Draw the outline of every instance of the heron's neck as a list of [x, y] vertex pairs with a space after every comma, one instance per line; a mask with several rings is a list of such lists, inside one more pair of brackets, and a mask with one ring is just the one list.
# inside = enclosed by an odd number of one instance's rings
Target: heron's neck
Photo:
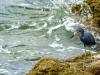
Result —
[[84, 32], [81, 32], [81, 36], [84, 36]]

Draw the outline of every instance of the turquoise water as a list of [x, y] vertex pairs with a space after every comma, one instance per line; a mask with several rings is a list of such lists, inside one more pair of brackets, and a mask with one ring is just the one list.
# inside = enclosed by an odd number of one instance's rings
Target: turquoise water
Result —
[[[74, 19], [70, 9], [70, 5], [75, 1], [73, 0], [49, 0], [4, 0], [0, 0], [0, 75], [25, 75], [32, 67], [41, 57], [51, 57], [61, 59], [63, 59], [75, 56], [83, 53], [84, 51], [84, 50], [83, 46], [79, 40], [78, 36], [76, 36], [73, 38], [72, 39], [73, 33], [77, 27], [77, 26], [82, 25]], [[83, 2], [79, 0], [81, 4]]]

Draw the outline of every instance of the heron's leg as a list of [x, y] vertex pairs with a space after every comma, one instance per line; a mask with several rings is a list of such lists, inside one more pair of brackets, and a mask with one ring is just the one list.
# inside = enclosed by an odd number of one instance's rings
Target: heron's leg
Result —
[[83, 58], [84, 60], [83, 65], [83, 69], [85, 67], [86, 55], [86, 45], [84, 45], [85, 53]]
[[[91, 61], [93, 61], [94, 63], [95, 59], [93, 57], [93, 53], [92, 52], [90, 53]], [[91, 51], [94, 49], [90, 47]]]
[[84, 44], [85, 52], [85, 58], [86, 56], [86, 46]]

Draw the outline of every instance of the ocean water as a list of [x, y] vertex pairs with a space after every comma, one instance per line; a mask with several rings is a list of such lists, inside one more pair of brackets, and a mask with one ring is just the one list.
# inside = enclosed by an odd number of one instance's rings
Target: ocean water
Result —
[[74, 20], [73, 15], [71, 12], [71, 4], [75, 2], [77, 3], [81, 3], [84, 1], [80, 0], [0, 0], [0, 75], [25, 75], [32, 67], [41, 57], [51, 57], [61, 59], [66, 59], [70, 57], [76, 56], [81, 54], [84, 52], [84, 48], [78, 37], [79, 36], [72, 37], [78, 26], [83, 26], [84, 28], [84, 25], [79, 22], [75, 19]]

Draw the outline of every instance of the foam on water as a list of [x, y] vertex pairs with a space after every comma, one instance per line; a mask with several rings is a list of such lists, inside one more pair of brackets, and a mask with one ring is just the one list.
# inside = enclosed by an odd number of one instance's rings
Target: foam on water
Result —
[[12, 52], [7, 49], [4, 49], [0, 44], [0, 53], [10, 53]]
[[55, 41], [53, 43], [48, 46], [55, 48], [59, 47], [63, 47], [63, 45], [58, 43]]
[[31, 8], [31, 5], [27, 3], [21, 3], [19, 4], [17, 5], [19, 6], [21, 6], [26, 7], [24, 6], [29, 7], [30, 6]]
[[11, 73], [5, 69], [0, 69], [0, 75], [11, 75]]
[[51, 22], [54, 17], [54, 15], [52, 15], [46, 20], [50, 22], [50, 20]]
[[55, 39], [56, 41], [60, 41], [60, 38], [56, 35], [55, 34]]
[[50, 35], [52, 34], [52, 31], [57, 29], [63, 26], [64, 25], [60, 24], [56, 26], [54, 26], [50, 28], [49, 29], [47, 33]]
[[8, 29], [7, 30], [17, 29], [21, 26], [19, 25], [13, 25]]
[[76, 32], [76, 29], [81, 26], [82, 27], [84, 27], [84, 25], [79, 23], [80, 22], [75, 22], [75, 20], [73, 18], [69, 17], [68, 18], [67, 17], [63, 23], [53, 27], [49, 28], [48, 32], [47, 32], [50, 36], [52, 33], [52, 31], [57, 29], [63, 26], [65, 26], [65, 28], [67, 31]]
[[44, 21], [44, 25], [34, 30], [36, 30], [36, 31], [46, 28], [48, 24], [45, 22]]
[[79, 4], [83, 4], [83, 0], [68, 0], [68, 3], [71, 4], [76, 4], [74, 3]]
[[60, 39], [56, 34], [55, 37], [55, 38], [53, 43], [49, 44], [49, 46], [56, 49], [56, 51], [60, 52], [64, 52], [65, 48], [64, 50], [64, 47], [62, 43], [59, 43]]
[[73, 18], [69, 17], [67, 18], [66, 18], [65, 22], [63, 24], [65, 27], [67, 31], [76, 32], [76, 29], [81, 26], [82, 27], [85, 25], [78, 23], [80, 22], [75, 22], [75, 20]]

